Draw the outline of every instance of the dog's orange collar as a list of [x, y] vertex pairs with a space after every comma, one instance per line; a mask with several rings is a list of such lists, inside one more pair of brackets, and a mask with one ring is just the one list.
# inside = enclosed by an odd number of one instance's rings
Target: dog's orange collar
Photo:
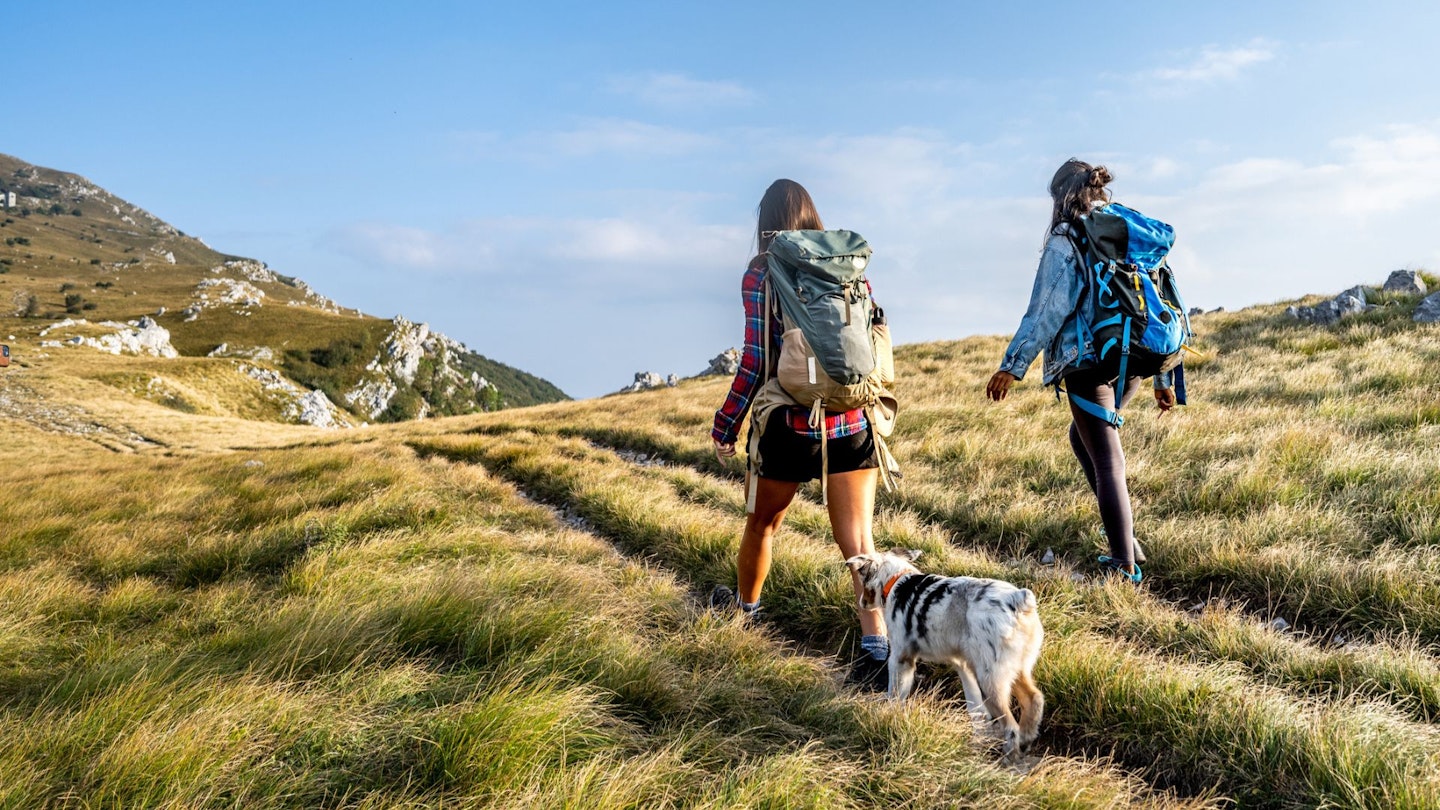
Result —
[[893, 587], [901, 578], [918, 572], [912, 569], [897, 574], [891, 577], [885, 584], [882, 589], [882, 599], [888, 599]]

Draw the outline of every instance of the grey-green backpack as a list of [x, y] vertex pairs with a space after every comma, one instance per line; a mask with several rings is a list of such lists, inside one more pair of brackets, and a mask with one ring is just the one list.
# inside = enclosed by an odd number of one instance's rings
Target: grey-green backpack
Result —
[[873, 252], [863, 237], [851, 231], [794, 230], [776, 233], [769, 247], [767, 277], [770, 293], [779, 304], [784, 329], [776, 373], [782, 387], [801, 404], [815, 411], [843, 411], [872, 406], [893, 387], [894, 378], [891, 342], [883, 311], [873, 306], [864, 273]]
[[[848, 231], [794, 230], [775, 233], [767, 254], [766, 297], [767, 314], [777, 303], [783, 329], [780, 356], [773, 363], [767, 355], [765, 367], [788, 398], [810, 409], [809, 426], [823, 429], [825, 413], [862, 409], [870, 426], [882, 482], [888, 490], [894, 488], [899, 468], [884, 439], [892, 433], [898, 403], [893, 391], [895, 380], [891, 338], [883, 311], [873, 305], [864, 273], [872, 250], [861, 235]], [[758, 457], [758, 431], [752, 431], [749, 455], [753, 464]], [[821, 470], [828, 470], [828, 441], [821, 439]], [[764, 346], [770, 351], [770, 316], [764, 317]], [[822, 473], [822, 502], [827, 500], [828, 473]], [[753, 512], [753, 487], [746, 506]]]

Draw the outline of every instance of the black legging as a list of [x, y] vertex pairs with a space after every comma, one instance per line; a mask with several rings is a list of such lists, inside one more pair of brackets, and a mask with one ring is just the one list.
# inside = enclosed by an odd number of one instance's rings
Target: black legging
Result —
[[[1101, 517], [1110, 548], [1110, 557], [1127, 568], [1134, 563], [1133, 520], [1125, 473], [1125, 461], [1118, 430], [1096, 417], [1083, 411], [1071, 400], [1072, 422], [1069, 432], [1071, 446], [1097, 499]], [[1141, 378], [1127, 378], [1119, 407], [1115, 403], [1115, 381], [1087, 371], [1079, 371], [1065, 377], [1065, 390], [1105, 408], [1120, 411], [1145, 381]]]

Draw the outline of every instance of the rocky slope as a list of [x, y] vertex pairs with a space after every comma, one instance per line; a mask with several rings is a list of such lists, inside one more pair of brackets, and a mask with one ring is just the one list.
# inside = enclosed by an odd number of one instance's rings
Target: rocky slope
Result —
[[[226, 255], [77, 175], [35, 166], [0, 154], [0, 207], [7, 192], [15, 194], [14, 205], [0, 210], [0, 326], [18, 361], [82, 365], [93, 378], [108, 378], [92, 361], [75, 359], [95, 354], [151, 358], [158, 363], [179, 358], [209, 358], [216, 372], [247, 378], [257, 395], [272, 401], [274, 419], [331, 427], [464, 413], [566, 399], [564, 393], [548, 382], [482, 356], [462, 344], [403, 317], [379, 319], [339, 305], [296, 278], [276, 272], [261, 261]], [[148, 387], [131, 393], [163, 404], [171, 400]]]

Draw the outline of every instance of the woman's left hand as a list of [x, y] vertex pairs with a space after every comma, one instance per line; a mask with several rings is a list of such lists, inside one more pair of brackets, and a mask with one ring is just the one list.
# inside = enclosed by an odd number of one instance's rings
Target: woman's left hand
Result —
[[1176, 405], [1176, 396], [1173, 389], [1165, 388], [1167, 389], [1155, 389], [1154, 393], [1157, 404], [1162, 416]]

